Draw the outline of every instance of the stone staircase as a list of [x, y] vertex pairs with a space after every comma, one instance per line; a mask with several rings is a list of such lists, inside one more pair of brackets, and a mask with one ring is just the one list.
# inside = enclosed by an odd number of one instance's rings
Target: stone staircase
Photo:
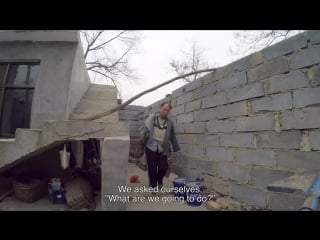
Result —
[[[99, 113], [104, 112], [117, 106], [117, 91], [115, 87], [107, 85], [92, 84], [78, 105], [70, 116], [70, 119], [75, 120], [84, 118], [94, 114], [98, 114]], [[100, 122], [116, 122], [119, 120], [117, 112], [107, 116], [93, 121]]]
[[34, 154], [41, 152], [67, 141], [74, 140], [85, 140], [91, 138], [100, 138], [122, 136], [127, 136], [129, 131], [127, 124], [118, 120], [118, 114], [117, 112], [109, 116], [99, 119], [93, 121], [77, 120], [94, 114], [103, 112], [117, 106], [117, 92], [115, 87], [103, 85], [91, 84], [91, 85], [71, 115], [69, 116], [69, 120], [48, 120], [43, 122], [41, 129], [16, 129], [15, 138], [9, 139], [0, 139], [0, 169], [5, 169], [18, 161], [31, 157]]

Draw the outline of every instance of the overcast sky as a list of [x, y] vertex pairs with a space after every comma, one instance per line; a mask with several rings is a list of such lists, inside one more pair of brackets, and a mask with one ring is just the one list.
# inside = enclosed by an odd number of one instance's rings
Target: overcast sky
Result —
[[[189, 50], [191, 43], [194, 39], [200, 47], [205, 50], [204, 55], [210, 67], [216, 67], [223, 66], [241, 57], [228, 54], [228, 49], [233, 45], [235, 40], [233, 36], [234, 31], [220, 31], [216, 30], [198, 31], [189, 31], [175, 30], [165, 31], [155, 30], [153, 31], [149, 30], [147, 31], [142, 31], [142, 39], [138, 46], [139, 54], [132, 55], [130, 59], [132, 67], [136, 69], [138, 80], [131, 82], [122, 82], [121, 86], [122, 92], [122, 99], [124, 101], [145, 90], [170, 79], [177, 76], [170, 68], [169, 62], [173, 59], [181, 58], [181, 50]], [[136, 100], [133, 104], [147, 106], [161, 99], [174, 90], [183, 85], [182, 81], [176, 81]]]

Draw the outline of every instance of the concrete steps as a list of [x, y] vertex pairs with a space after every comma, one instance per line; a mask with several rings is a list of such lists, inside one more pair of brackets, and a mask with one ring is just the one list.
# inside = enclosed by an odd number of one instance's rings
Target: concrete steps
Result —
[[74, 120], [74, 119], [87, 117], [93, 114], [101, 113], [117, 106], [117, 92], [115, 87], [95, 84], [92, 84], [81, 100], [73, 113], [69, 115], [69, 120], [61, 121], [48, 120], [43, 122], [42, 129], [17, 129], [14, 138], [6, 139], [0, 139], [0, 168], [9, 165], [18, 160], [28, 157], [32, 154], [34, 154], [66, 141], [77, 140], [86, 140], [90, 138], [98, 138], [122, 136], [129, 136], [129, 129], [128, 124], [119, 120], [117, 112], [105, 117], [92, 121]]
[[[111, 86], [95, 84], [92, 84], [87, 91], [75, 109], [73, 113], [69, 117], [69, 119], [77, 119], [86, 117], [107, 111], [117, 106], [117, 91], [115, 87]], [[100, 122], [102, 121], [107, 122], [115, 122], [119, 120], [117, 112], [113, 114], [96, 120]]]

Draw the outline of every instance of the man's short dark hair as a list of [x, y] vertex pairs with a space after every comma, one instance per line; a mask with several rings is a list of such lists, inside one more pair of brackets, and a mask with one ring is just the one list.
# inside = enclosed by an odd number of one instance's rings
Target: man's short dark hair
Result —
[[170, 102], [163, 102], [160, 106], [160, 108], [164, 106], [166, 103], [170, 108], [171, 111], [172, 107], [172, 106]]

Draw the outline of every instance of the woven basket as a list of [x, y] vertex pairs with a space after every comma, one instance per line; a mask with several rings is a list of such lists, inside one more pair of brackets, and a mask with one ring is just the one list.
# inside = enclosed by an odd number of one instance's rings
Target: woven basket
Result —
[[26, 173], [23, 173], [17, 176], [13, 181], [13, 190], [16, 198], [22, 201], [31, 203], [32, 202], [36, 201], [43, 197], [46, 193], [47, 189], [47, 181], [41, 173], [35, 172], [30, 172]]
[[76, 210], [80, 210], [84, 208], [91, 209], [92, 209], [93, 205], [93, 197], [92, 188], [89, 182], [79, 177], [76, 178], [71, 180], [65, 184], [65, 194], [67, 205], [71, 208]]

